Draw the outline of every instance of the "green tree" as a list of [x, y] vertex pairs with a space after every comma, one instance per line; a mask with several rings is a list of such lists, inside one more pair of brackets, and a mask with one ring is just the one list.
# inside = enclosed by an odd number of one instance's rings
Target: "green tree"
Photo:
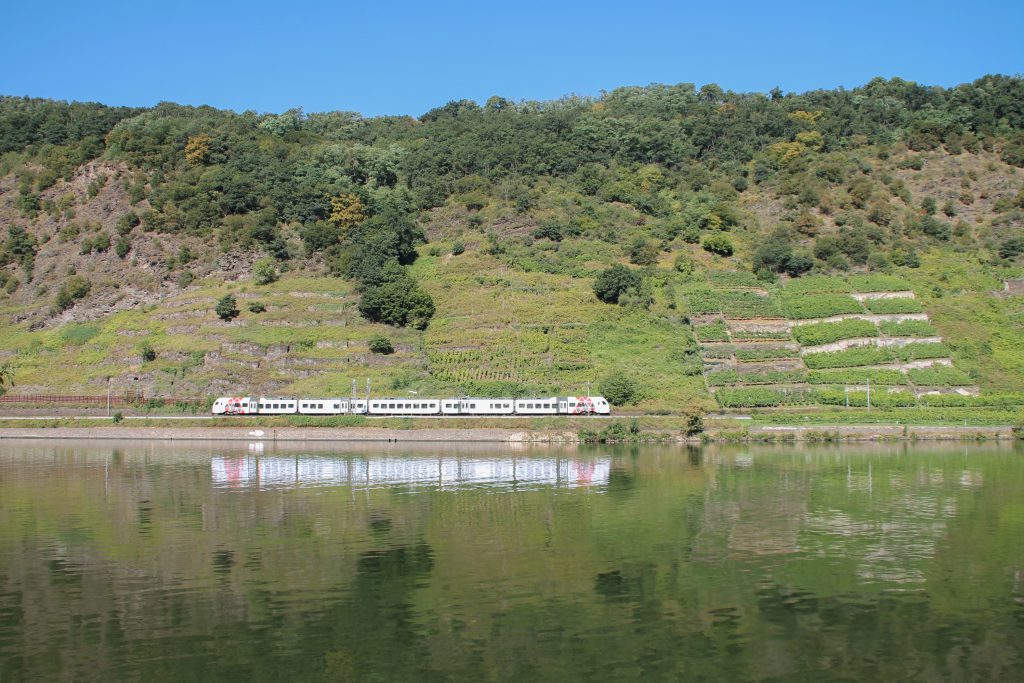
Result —
[[635, 403], [639, 397], [639, 389], [637, 383], [632, 379], [620, 371], [609, 374], [600, 383], [599, 388], [602, 394], [612, 405], [619, 406]]
[[237, 299], [232, 295], [228, 294], [221, 298], [217, 303], [214, 310], [218, 317], [225, 322], [229, 322], [238, 316], [240, 312], [237, 306]]
[[659, 252], [657, 245], [642, 238], [638, 238], [632, 245], [629, 251], [629, 259], [632, 264], [643, 266], [649, 266], [657, 263]]
[[383, 323], [399, 327], [409, 326], [418, 329], [425, 329], [434, 314], [435, 310], [432, 298], [411, 280], [405, 278], [365, 289], [358, 306], [361, 314], [370, 321]]
[[620, 298], [630, 291], [636, 293], [641, 289], [642, 279], [640, 274], [620, 264], [616, 264], [600, 273], [594, 282], [593, 289], [597, 298], [606, 303], [619, 303]]
[[261, 286], [273, 283], [277, 281], [279, 276], [275, 263], [273, 259], [267, 258], [257, 260], [254, 264], [252, 270], [254, 283]]

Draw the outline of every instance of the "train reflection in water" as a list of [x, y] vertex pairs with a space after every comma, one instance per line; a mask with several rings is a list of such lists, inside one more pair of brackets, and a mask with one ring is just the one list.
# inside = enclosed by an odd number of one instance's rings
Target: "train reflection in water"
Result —
[[212, 479], [215, 486], [221, 488], [239, 488], [246, 487], [275, 488], [347, 485], [359, 488], [390, 486], [419, 486], [454, 489], [480, 485], [501, 487], [546, 485], [564, 487], [574, 487], [607, 484], [611, 465], [610, 459], [514, 458], [467, 458], [463, 457], [409, 458], [334, 459], [309, 456], [283, 457], [217, 456], [211, 462]]

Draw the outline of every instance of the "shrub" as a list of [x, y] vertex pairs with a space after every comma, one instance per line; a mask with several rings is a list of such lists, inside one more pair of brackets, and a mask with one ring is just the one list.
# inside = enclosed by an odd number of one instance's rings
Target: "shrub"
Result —
[[774, 299], [749, 291], [727, 291], [699, 288], [693, 288], [687, 292], [686, 297], [690, 311], [695, 314], [722, 313], [731, 318], [741, 319], [762, 318], [773, 318], [780, 317], [781, 313]]
[[898, 350], [899, 358], [905, 361], [909, 361], [940, 358], [945, 358], [950, 355], [949, 350], [944, 344], [938, 343], [912, 343], [904, 346]]
[[600, 390], [602, 394], [612, 405], [619, 406], [635, 403], [639, 398], [639, 389], [635, 381], [621, 372], [615, 372], [605, 377], [600, 384]]
[[117, 241], [115, 245], [115, 252], [119, 258], [125, 258], [131, 249], [131, 240], [126, 236], [122, 236]]
[[266, 285], [277, 281], [279, 275], [273, 259], [269, 258], [262, 258], [254, 263], [252, 272], [254, 283], [258, 285]]
[[761, 341], [759, 340], [784, 341], [791, 339], [789, 330], [765, 331], [732, 330], [731, 335], [736, 341], [744, 340]]
[[143, 362], [150, 362], [156, 359], [157, 355], [156, 352], [152, 346], [148, 341], [145, 341], [140, 344], [138, 349], [140, 358]]
[[66, 280], [60, 287], [57, 293], [55, 301], [55, 306], [58, 311], [64, 311], [74, 306], [76, 302], [87, 296], [91, 288], [91, 283], [87, 280], [80, 276], [75, 275]]
[[263, 303], [259, 302], [253, 302], [248, 304], [248, 308], [249, 312], [256, 314], [264, 313], [266, 311], [266, 307]]
[[643, 266], [650, 266], [656, 264], [658, 260], [659, 250], [657, 245], [642, 238], [638, 238], [631, 247], [628, 254], [630, 262], [636, 265]]
[[642, 279], [640, 274], [620, 264], [616, 264], [600, 273], [594, 282], [593, 289], [597, 298], [606, 303], [618, 303], [620, 298], [628, 292], [638, 292], [642, 284]]
[[702, 247], [707, 251], [714, 254], [725, 257], [731, 256], [734, 252], [734, 247], [728, 237], [719, 234], [717, 235], [711, 235], [705, 238], [702, 243]]
[[124, 418], [123, 411], [116, 411], [112, 417], [112, 422], [115, 424], [122, 422]]
[[794, 339], [803, 345], [812, 346], [827, 344], [846, 339], [865, 337], [878, 337], [878, 330], [874, 323], [860, 319], [847, 319], [836, 322], [828, 322], [794, 326], [792, 330], [792, 335]]
[[765, 384], [798, 383], [806, 381], [807, 373], [802, 370], [776, 370], [757, 373], [738, 373], [734, 370], [725, 370], [707, 374], [708, 386], [722, 386], [736, 384], [746, 384], [750, 385]]
[[373, 335], [368, 341], [368, 345], [369, 349], [372, 353], [384, 355], [392, 354], [395, 350], [390, 339], [382, 335]]
[[461, 240], [456, 240], [453, 244], [451, 251], [451, 254], [454, 256], [460, 255], [465, 252], [465, 243]]
[[238, 316], [240, 312], [237, 307], [237, 299], [232, 295], [228, 294], [221, 298], [217, 303], [214, 310], [218, 317], [225, 322], [229, 322]]

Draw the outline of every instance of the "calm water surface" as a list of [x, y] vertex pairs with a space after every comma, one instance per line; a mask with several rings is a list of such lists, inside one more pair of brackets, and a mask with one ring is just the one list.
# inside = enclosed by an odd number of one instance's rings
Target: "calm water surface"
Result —
[[1024, 680], [1024, 452], [1011, 446], [948, 446], [530, 449], [479, 446], [265, 447], [239, 445], [97, 444], [0, 441], [0, 680], [331, 680], [378, 681], [523, 680], [889, 681]]

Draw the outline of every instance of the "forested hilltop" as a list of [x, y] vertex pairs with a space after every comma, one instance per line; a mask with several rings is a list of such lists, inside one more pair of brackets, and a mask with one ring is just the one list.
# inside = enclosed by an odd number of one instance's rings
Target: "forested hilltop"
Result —
[[[164, 103], [144, 109], [0, 96], [0, 282], [1, 348], [19, 391], [94, 393], [108, 381], [159, 396], [194, 397], [230, 391], [348, 394], [352, 379], [372, 378], [375, 393], [468, 393], [580, 392], [590, 380], [621, 402], [657, 412], [719, 407], [829, 406], [871, 376], [896, 408], [960, 407], [987, 400], [1017, 406], [1013, 392], [1024, 391], [1021, 298], [992, 294], [1024, 270], [1024, 78], [987, 76], [951, 89], [880, 78], [853, 90], [741, 93], [687, 84], [621, 88], [595, 98], [569, 97], [550, 102], [456, 101], [415, 117], [363, 117], [351, 112], [261, 114]], [[799, 322], [826, 325], [810, 335]]]

